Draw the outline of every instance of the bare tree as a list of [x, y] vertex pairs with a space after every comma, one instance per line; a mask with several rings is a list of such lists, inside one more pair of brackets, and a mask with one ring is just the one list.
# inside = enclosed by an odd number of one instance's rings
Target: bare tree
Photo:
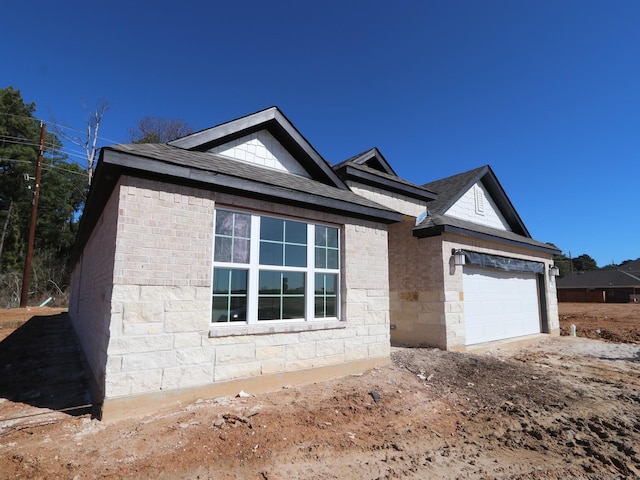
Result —
[[91, 185], [96, 159], [98, 147], [97, 145], [99, 128], [105, 113], [110, 108], [110, 104], [104, 100], [97, 100], [95, 108], [89, 108], [83, 98], [82, 102], [83, 107], [88, 113], [86, 136], [79, 134], [71, 133], [59, 124], [53, 115], [51, 115], [54, 126], [53, 128], [57, 135], [83, 149], [86, 157], [86, 169], [88, 176], [88, 184]]
[[179, 119], [166, 119], [158, 117], [147, 117], [140, 120], [135, 127], [129, 129], [129, 141], [132, 143], [165, 143], [190, 134], [194, 131], [192, 127], [184, 121]]

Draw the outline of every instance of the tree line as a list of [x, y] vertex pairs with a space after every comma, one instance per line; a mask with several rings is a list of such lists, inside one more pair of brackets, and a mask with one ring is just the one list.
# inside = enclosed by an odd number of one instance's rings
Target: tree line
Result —
[[[67, 305], [70, 278], [70, 258], [83, 208], [89, 189], [98, 149], [98, 129], [109, 104], [102, 102], [89, 113], [87, 124], [70, 134], [68, 129], [57, 127], [55, 118], [45, 137], [34, 248], [29, 289], [29, 304], [36, 305], [53, 296], [59, 305]], [[12, 87], [0, 88], [0, 308], [16, 307], [19, 302], [35, 186], [35, 167], [40, 148], [40, 136], [42, 121], [35, 116], [36, 106], [34, 102], [25, 102], [20, 91]], [[129, 143], [166, 142], [194, 132], [188, 124], [180, 120], [168, 120], [152, 117], [146, 117], [129, 130]], [[76, 145], [83, 152], [80, 163], [70, 160], [62, 141]]]

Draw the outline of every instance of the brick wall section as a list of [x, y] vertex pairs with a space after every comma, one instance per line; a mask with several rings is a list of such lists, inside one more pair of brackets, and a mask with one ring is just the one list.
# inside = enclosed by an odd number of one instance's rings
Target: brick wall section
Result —
[[[104, 395], [105, 368], [107, 361], [107, 351], [110, 334], [112, 285], [113, 277], [118, 215], [118, 196], [115, 192], [107, 202], [93, 232], [87, 242], [83, 253], [73, 269], [69, 310], [69, 315], [94, 378], [94, 385], [97, 389], [96, 395], [100, 396]], [[117, 185], [115, 191], [120, 190]]]
[[[343, 364], [363, 360], [389, 358], [390, 347], [386, 225], [363, 222], [351, 224], [343, 217], [233, 196], [128, 177], [124, 177], [115, 196], [119, 201], [115, 263], [111, 301], [108, 357], [105, 361], [106, 399], [207, 385], [213, 383]], [[302, 219], [343, 225], [342, 248], [342, 322], [321, 330], [255, 335], [209, 336], [214, 202], [223, 205], [294, 216]]]
[[402, 222], [389, 226], [389, 254], [391, 337], [393, 345], [432, 346], [446, 348], [446, 330], [444, 306], [443, 259], [441, 243], [439, 237], [419, 239], [412, 235], [412, 229], [415, 223], [414, 218], [405, 218]]

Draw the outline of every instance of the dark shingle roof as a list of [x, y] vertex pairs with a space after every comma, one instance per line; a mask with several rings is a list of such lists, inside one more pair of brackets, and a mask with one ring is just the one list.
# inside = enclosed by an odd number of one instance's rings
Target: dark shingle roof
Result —
[[449, 207], [465, 192], [483, 176], [489, 170], [487, 165], [445, 178], [424, 184], [422, 187], [434, 192], [438, 193], [438, 198], [429, 204], [429, 211], [435, 214], [444, 214]]
[[566, 277], [557, 280], [557, 288], [596, 288], [619, 287], [640, 287], [640, 276], [634, 274], [624, 270], [624, 265], [621, 269], [601, 270], [578, 272]]
[[489, 194], [512, 231], [522, 236], [531, 238], [530, 234], [494, 173], [489, 164], [481, 167], [423, 185], [424, 188], [434, 191], [438, 194], [438, 199], [427, 206], [430, 213], [444, 215], [455, 202], [459, 199], [476, 183], [481, 182]]
[[455, 233], [478, 238], [493, 240], [525, 247], [531, 248], [553, 254], [561, 253], [558, 249], [550, 245], [516, 233], [497, 229], [449, 216], [436, 214], [427, 216], [419, 225], [414, 228], [414, 235], [419, 238], [428, 237], [438, 235], [444, 232]]
[[430, 201], [437, 197], [433, 191], [403, 179], [396, 174], [376, 147], [337, 164], [333, 168], [337, 175], [344, 180], [351, 180], [383, 189], [425, 201]]
[[[216, 154], [186, 150], [166, 144], [123, 144], [105, 148], [105, 162], [112, 152], [126, 154], [132, 157], [125, 160], [122, 166], [131, 166], [135, 163], [135, 168], [158, 173], [158, 164], [171, 165], [192, 169], [191, 171], [169, 170], [165, 173], [178, 177], [188, 175], [190, 179], [226, 187], [232, 186], [236, 189], [245, 189], [249, 192], [261, 191], [273, 195], [277, 194], [276, 189], [285, 199], [287, 190], [307, 197], [311, 205], [323, 205], [322, 200], [317, 197], [359, 206], [374, 210], [380, 211], [382, 218], [385, 214], [393, 211], [372, 201], [346, 190], [297, 175], [286, 172], [270, 169], [239, 161], [232, 160]], [[150, 162], [135, 162], [133, 157], [156, 161], [153, 167]], [[197, 171], [203, 172], [199, 177]], [[210, 175], [203, 175], [206, 171]]]

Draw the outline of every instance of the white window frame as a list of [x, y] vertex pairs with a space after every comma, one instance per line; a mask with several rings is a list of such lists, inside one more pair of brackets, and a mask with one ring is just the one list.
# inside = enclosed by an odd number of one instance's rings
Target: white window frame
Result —
[[[220, 206], [215, 209], [213, 226], [212, 271], [212, 282], [210, 294], [211, 308], [210, 326], [217, 328], [237, 327], [244, 325], [261, 325], [265, 326], [277, 324], [327, 322], [339, 321], [341, 317], [341, 283], [342, 279], [341, 268], [341, 253], [342, 249], [341, 240], [342, 228], [338, 225], [314, 221], [293, 217]], [[261, 271], [294, 272], [303, 272], [305, 276], [305, 318], [263, 320], [258, 320], [259, 284], [259, 275]], [[260, 220], [265, 217], [293, 221], [306, 224], [307, 230], [307, 267], [295, 267], [276, 265], [263, 265], [259, 264], [260, 246]], [[215, 322], [213, 318], [213, 275], [216, 268], [247, 270], [247, 294], [246, 321]], [[216, 216], [221, 211], [250, 215], [250, 254], [249, 263], [240, 263], [215, 261]], [[315, 226], [327, 227], [336, 229], [338, 234], [338, 265], [337, 269], [327, 268], [316, 268], [315, 261]], [[336, 317], [315, 317], [315, 274], [333, 274], [337, 275], [336, 296]]]

